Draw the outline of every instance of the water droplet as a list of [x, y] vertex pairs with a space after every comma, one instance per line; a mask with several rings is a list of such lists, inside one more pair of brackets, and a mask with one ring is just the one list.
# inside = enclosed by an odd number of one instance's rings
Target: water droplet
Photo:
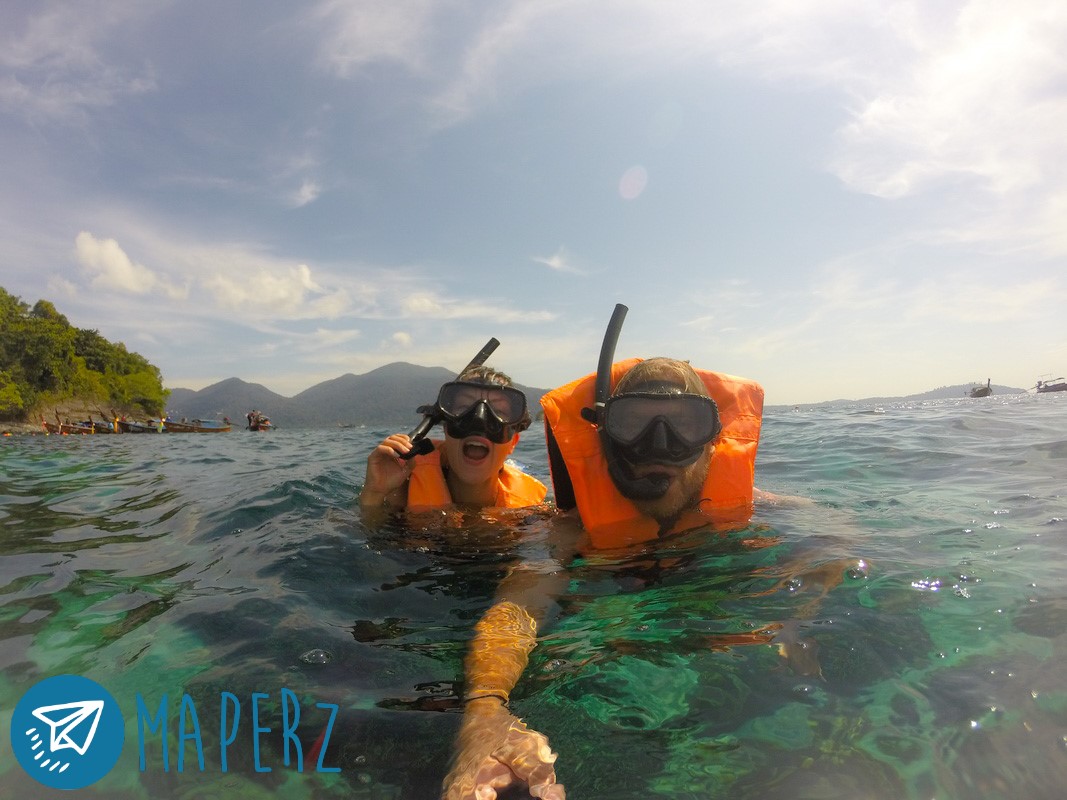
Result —
[[332, 654], [325, 650], [317, 648], [308, 651], [300, 656], [301, 661], [310, 664], [325, 664], [330, 662], [333, 658]]

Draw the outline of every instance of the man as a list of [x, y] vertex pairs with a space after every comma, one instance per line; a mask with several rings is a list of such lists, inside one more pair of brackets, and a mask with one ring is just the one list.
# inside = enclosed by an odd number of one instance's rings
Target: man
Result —
[[621, 547], [711, 523], [721, 526], [743, 526], [751, 516], [753, 498], [760, 494], [753, 485], [764, 393], [756, 382], [724, 374], [695, 370], [686, 362], [668, 358], [633, 359], [612, 365], [613, 394], [601, 407], [594, 400], [594, 376], [586, 376], [542, 397], [557, 504], [561, 509], [576, 509], [594, 548]]
[[[660, 358], [624, 361], [610, 367], [614, 390], [604, 403], [598, 398], [597, 375], [589, 375], [542, 397], [557, 506], [580, 518], [590, 548], [618, 548], [704, 525], [743, 527], [751, 516], [754, 493], [753, 476], [763, 404], [763, 389], [751, 380], [695, 370], [685, 361]], [[496, 790], [511, 786], [527, 787], [533, 797], [564, 799], [564, 787], [555, 781], [554, 755], [545, 736], [526, 727], [508, 708], [509, 693], [520, 677], [536, 641], [537, 627], [547, 608], [546, 595], [558, 590], [563, 570], [559, 558], [555, 564], [513, 571], [498, 588], [497, 602], [479, 623], [466, 662], [466, 707], [454, 764], [445, 786], [446, 800], [469, 800], [496, 797]], [[607, 386], [605, 373], [598, 383]]]

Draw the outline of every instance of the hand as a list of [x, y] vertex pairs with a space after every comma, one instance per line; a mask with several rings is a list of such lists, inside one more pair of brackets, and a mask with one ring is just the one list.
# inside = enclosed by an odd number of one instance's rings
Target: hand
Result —
[[445, 780], [443, 800], [497, 800], [497, 791], [509, 787], [528, 788], [531, 797], [547, 800], [566, 800], [564, 786], [557, 783], [553, 765], [558, 756], [551, 751], [548, 740], [544, 735], [529, 728], [493, 696], [468, 702], [458, 741], [458, 748], [453, 768]]
[[397, 433], [388, 437], [371, 452], [367, 462], [367, 468], [363, 492], [363, 503], [370, 501], [380, 502], [385, 496], [403, 486], [408, 479], [414, 467], [414, 460], [401, 460], [398, 456], [411, 450], [411, 440], [407, 434]]

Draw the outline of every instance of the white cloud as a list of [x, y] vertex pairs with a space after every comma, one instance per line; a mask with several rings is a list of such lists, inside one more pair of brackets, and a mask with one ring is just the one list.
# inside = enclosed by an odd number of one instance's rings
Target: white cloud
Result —
[[[651, 0], [551, 0], [535, 4], [516, 0], [464, 11], [465, 36], [440, 22], [456, 11], [450, 4], [438, 9], [425, 0], [396, 3], [322, 4], [322, 15], [334, 21], [327, 48], [336, 64], [397, 63], [417, 75], [434, 125], [456, 125], [485, 106], [544, 84], [622, 78], [629, 72], [647, 75], [722, 69], [775, 86], [820, 91], [842, 117], [836, 140], [825, 153], [826, 168], [853, 190], [889, 199], [906, 198], [964, 182], [973, 188], [975, 207], [962, 214], [947, 204], [930, 222], [947, 236], [992, 240], [994, 230], [1012, 247], [1033, 243], [1055, 256], [1067, 253], [1059, 199], [1067, 182], [1067, 44], [1067, 5], [1055, 0], [959, 0], [944, 3], [769, 0], [765, 2], [682, 0], [669, 4]], [[635, 194], [643, 185], [640, 175], [624, 189]]]
[[25, 4], [31, 10], [18, 20], [19, 9], [5, 8], [5, 23], [0, 29], [0, 94], [0, 106], [19, 111], [31, 118], [53, 120], [76, 117], [85, 111], [113, 105], [121, 98], [153, 91], [157, 88], [155, 74], [150, 64], [140, 63], [133, 67], [115, 62], [106, 45], [107, 38], [120, 26], [148, 16], [156, 9], [156, 3], [87, 5], [83, 3]]
[[899, 32], [910, 49], [910, 56], [899, 71], [870, 76], [870, 86], [861, 92], [853, 120], [841, 130], [842, 150], [834, 162], [835, 171], [853, 188], [885, 197], [902, 197], [950, 178], [978, 179], [980, 187], [995, 193], [1008, 193], [1045, 183], [1051, 169], [1056, 180], [1063, 180], [1067, 146], [1061, 133], [1067, 126], [1067, 94], [1063, 89], [1067, 75], [1067, 6], [1033, 0], [1005, 6], [992, 0], [976, 0], [962, 5], [951, 26], [935, 25], [933, 20], [916, 20], [914, 29]]
[[506, 323], [519, 322], [523, 323], [552, 321], [556, 318], [555, 314], [545, 311], [524, 311], [506, 307], [501, 303], [485, 303], [478, 301], [464, 301], [442, 298], [430, 293], [414, 293], [404, 298], [400, 303], [401, 311], [405, 316], [452, 320], [465, 319], [483, 319], [489, 322]]
[[414, 71], [420, 71], [433, 29], [433, 16], [444, 4], [435, 0], [364, 0], [356, 4], [343, 0], [323, 0], [311, 17], [326, 31], [319, 58], [331, 71], [343, 77], [352, 76], [368, 65], [379, 62], [397, 62]]
[[302, 264], [288, 269], [268, 270], [263, 268], [253, 271], [220, 272], [204, 279], [203, 283], [220, 306], [251, 316], [268, 315], [290, 319], [317, 317], [331, 319], [340, 316], [351, 304], [349, 295], [344, 289], [326, 290], [315, 281], [308, 265]]
[[572, 274], [586, 274], [570, 263], [570, 256], [566, 249], [562, 246], [551, 256], [546, 257], [536, 256], [531, 257], [531, 260], [548, 267], [553, 271]]
[[114, 239], [98, 239], [86, 231], [81, 231], [75, 239], [76, 258], [91, 275], [90, 282], [94, 287], [124, 293], [142, 295], [161, 292], [172, 299], [183, 299], [188, 296], [188, 287], [180, 287], [141, 264], [133, 262]]
[[347, 344], [359, 338], [362, 333], [357, 329], [329, 329], [318, 327], [307, 339], [307, 349], [327, 349]]
[[318, 198], [322, 190], [320, 185], [316, 182], [312, 180], [305, 180], [297, 191], [293, 196], [291, 203], [294, 207], [304, 207]]

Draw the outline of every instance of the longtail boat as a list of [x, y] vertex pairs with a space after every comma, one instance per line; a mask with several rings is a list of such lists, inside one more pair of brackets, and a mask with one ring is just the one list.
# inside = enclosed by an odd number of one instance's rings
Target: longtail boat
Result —
[[187, 420], [175, 420], [165, 419], [163, 422], [166, 432], [171, 433], [208, 433], [229, 432], [232, 428], [230, 420], [224, 418], [223, 420], [203, 420], [199, 419]]

